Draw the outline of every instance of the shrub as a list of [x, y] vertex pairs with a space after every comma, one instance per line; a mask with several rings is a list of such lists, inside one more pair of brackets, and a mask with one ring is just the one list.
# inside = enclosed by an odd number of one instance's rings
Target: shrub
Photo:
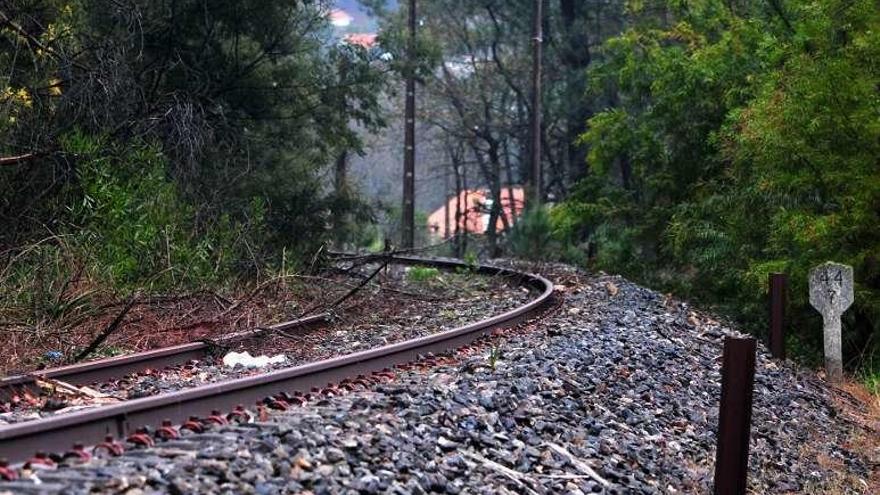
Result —
[[244, 248], [238, 244], [246, 230], [251, 231], [261, 229], [263, 208], [259, 200], [251, 204], [252, 214], [247, 224], [233, 221], [228, 215], [220, 215], [209, 224], [197, 225], [195, 218], [195, 208], [182, 200], [174, 182], [167, 178], [165, 157], [154, 147], [144, 144], [119, 150], [105, 140], [76, 133], [67, 137], [64, 142], [66, 151], [76, 156], [76, 182], [71, 184], [72, 194], [80, 198], [71, 209], [72, 241], [78, 252], [100, 277], [120, 286], [165, 287], [183, 285], [195, 285], [219, 280], [234, 273], [235, 264], [244, 256]]
[[539, 259], [551, 256], [553, 241], [550, 217], [546, 208], [538, 208], [530, 207], [525, 210], [521, 216], [511, 228], [507, 236], [507, 247], [514, 256], [525, 259]]

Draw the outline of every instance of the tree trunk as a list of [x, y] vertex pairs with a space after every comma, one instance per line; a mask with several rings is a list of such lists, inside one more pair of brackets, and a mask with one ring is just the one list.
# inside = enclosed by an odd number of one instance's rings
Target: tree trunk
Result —
[[457, 153], [451, 152], [450, 155], [453, 167], [455, 183], [455, 207], [454, 218], [453, 237], [455, 252], [455, 256], [459, 258], [463, 256], [461, 241], [462, 203], [462, 183], [463, 183], [460, 165], [459, 161], [457, 157]]
[[510, 210], [511, 212], [510, 224], [513, 225], [516, 221], [518, 212], [516, 203], [514, 181], [513, 169], [510, 150], [509, 149], [509, 139], [504, 139], [505, 170]]
[[450, 219], [449, 192], [449, 172], [447, 169], [444, 173], [444, 224], [443, 235], [441, 236], [441, 240], [445, 240], [450, 237], [450, 226], [451, 228]]
[[542, 78], [543, 36], [545, 32], [544, 0], [535, 0], [533, 16], [532, 63], [532, 98], [530, 130], [530, 149], [531, 177], [529, 201], [532, 207], [538, 207], [543, 200], [544, 191], [542, 182], [543, 176], [541, 157], [542, 138], [541, 138], [543, 121], [542, 116]]
[[627, 191], [632, 191], [632, 168], [630, 160], [628, 156], [625, 155], [620, 158], [619, 162], [620, 166], [621, 178], [622, 187]]
[[[461, 186], [463, 193], [463, 208], [462, 212], [463, 216], [463, 224], [464, 226], [460, 244], [460, 257], [464, 257], [467, 252], [468, 230], [468, 225], [467, 225], [469, 209], [468, 202], [467, 164], [466, 160], [461, 160]], [[463, 156], [459, 153], [459, 157]]]
[[343, 149], [337, 157], [335, 165], [335, 171], [334, 184], [336, 196], [335, 203], [337, 207], [332, 216], [333, 235], [336, 246], [340, 249], [344, 249], [346, 241], [345, 228], [348, 192], [347, 187], [347, 163], [348, 151]]
[[[488, 247], [490, 258], [497, 250], [497, 235], [494, 223], [498, 222], [494, 207], [489, 209], [489, 219], [487, 223], [484, 227], [488, 243]], [[471, 147], [478, 165], [483, 175], [483, 178], [490, 190], [490, 194], [494, 198], [493, 186], [494, 182], [491, 176], [491, 173], [486, 163], [486, 159], [477, 145], [471, 141]]]
[[[336, 196], [337, 211], [333, 212], [333, 232], [336, 244], [338, 248], [343, 249], [346, 241], [344, 232], [345, 224], [344, 211], [348, 208], [347, 203], [348, 194], [347, 181], [348, 149], [343, 146], [336, 158], [334, 184]], [[338, 72], [338, 76], [339, 84], [342, 85], [346, 79], [348, 71], [347, 59], [343, 58], [339, 61]], [[338, 103], [338, 110], [344, 119], [348, 111], [348, 107], [346, 95], [341, 93]]]
[[[579, 19], [586, 19], [586, 6], [582, 0], [560, 0], [560, 8], [564, 39], [562, 62], [567, 68], [566, 73], [570, 74], [566, 83], [566, 94], [577, 101], [586, 91], [585, 69], [591, 64], [590, 39], [585, 21], [582, 28], [575, 23]], [[586, 122], [592, 115], [592, 111], [587, 105], [573, 105], [566, 119], [565, 167], [565, 180], [567, 189], [586, 175], [586, 149], [575, 144], [577, 139], [586, 129]], [[596, 15], [598, 19], [600, 6], [596, 4]]]
[[347, 174], [348, 150], [342, 150], [337, 157], [335, 167], [335, 191], [338, 197], [343, 197], [347, 195]]
[[493, 201], [492, 208], [495, 212], [496, 223], [492, 223], [493, 230], [496, 227], [497, 219], [500, 218], [502, 222], [503, 230], [508, 230], [510, 226], [507, 216], [502, 207], [501, 200], [501, 165], [499, 151], [499, 143], [493, 139], [490, 144], [489, 149], [489, 158], [491, 166], [491, 193]]
[[[489, 190], [492, 205], [489, 209], [489, 219], [486, 228], [489, 256], [494, 257], [499, 256], [500, 252], [498, 241], [497, 223], [500, 218], [505, 229], [509, 226], [500, 204], [500, 159], [498, 142], [491, 135], [485, 134], [480, 137], [488, 144], [487, 156], [483, 156], [483, 152], [472, 140], [471, 147]], [[486, 163], [488, 157], [489, 164]]]

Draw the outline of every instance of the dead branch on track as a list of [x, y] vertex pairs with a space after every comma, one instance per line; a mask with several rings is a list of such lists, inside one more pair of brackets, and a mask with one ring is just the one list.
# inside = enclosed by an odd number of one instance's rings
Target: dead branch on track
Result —
[[[438, 297], [430, 296], [416, 292], [408, 291], [401, 289], [397, 289], [383, 285], [379, 283], [374, 286], [380, 290], [399, 294], [423, 301], [428, 302], [434, 302], [447, 300], [448, 299]], [[315, 280], [340, 285], [349, 288], [355, 287], [355, 285], [344, 282], [333, 280], [329, 278], [315, 275], [289, 275], [292, 277], [308, 280]], [[340, 269], [341, 274], [362, 279], [368, 276], [355, 273], [346, 273]]]
[[332, 251], [327, 251], [327, 255], [332, 257], [337, 260], [344, 261], [352, 261], [365, 260], [368, 262], [389, 257], [411, 254], [423, 253], [443, 246], [452, 242], [448, 239], [438, 243], [426, 246], [420, 247], [400, 249], [388, 249], [385, 251], [377, 253], [352, 254]]
[[36, 384], [41, 388], [55, 394], [69, 395], [94, 401], [109, 403], [119, 402], [124, 399], [120, 397], [103, 393], [87, 386], [78, 386], [56, 379], [51, 378], [37, 374], [32, 374]]
[[242, 305], [250, 301], [257, 295], [268, 287], [279, 282], [284, 279], [289, 278], [295, 278], [295, 275], [279, 275], [281, 276], [274, 277], [260, 284], [255, 288], [245, 297], [234, 302], [223, 311], [219, 315], [212, 320], [217, 322]]
[[131, 296], [128, 302], [124, 308], [104, 330], [81, 352], [72, 360], [72, 363], [76, 363], [83, 360], [96, 350], [105, 340], [121, 326], [121, 324], [125, 317], [134, 306], [138, 298], [137, 296]]
[[[341, 297], [323, 309], [327, 311], [335, 308], [347, 300], [369, 283], [374, 278], [391, 262], [391, 256], [385, 256], [382, 264], [366, 278]], [[315, 312], [321, 306], [314, 306], [301, 314], [300, 318], [306, 316]]]

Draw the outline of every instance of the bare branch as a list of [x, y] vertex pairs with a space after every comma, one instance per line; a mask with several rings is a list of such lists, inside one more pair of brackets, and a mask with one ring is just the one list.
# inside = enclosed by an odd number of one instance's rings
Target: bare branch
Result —
[[21, 155], [2, 157], [0, 157], [0, 166], [9, 166], [16, 165], [22, 163], [31, 161], [35, 159], [39, 156], [37, 153], [27, 153]]

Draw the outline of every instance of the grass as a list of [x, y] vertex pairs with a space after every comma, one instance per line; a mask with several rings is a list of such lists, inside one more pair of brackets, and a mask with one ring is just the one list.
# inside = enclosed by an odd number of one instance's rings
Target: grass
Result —
[[872, 394], [880, 401], [880, 352], [875, 350], [859, 362], [858, 379], [868, 390]]
[[490, 351], [487, 357], [488, 363], [492, 370], [495, 370], [499, 361], [501, 357], [501, 350], [497, 347], [493, 347]]
[[868, 390], [876, 397], [880, 400], [880, 370], [875, 369], [868, 372], [864, 372], [861, 381]]
[[407, 278], [416, 282], [422, 282], [434, 279], [440, 275], [440, 272], [437, 268], [420, 266], [412, 266], [407, 272]]

